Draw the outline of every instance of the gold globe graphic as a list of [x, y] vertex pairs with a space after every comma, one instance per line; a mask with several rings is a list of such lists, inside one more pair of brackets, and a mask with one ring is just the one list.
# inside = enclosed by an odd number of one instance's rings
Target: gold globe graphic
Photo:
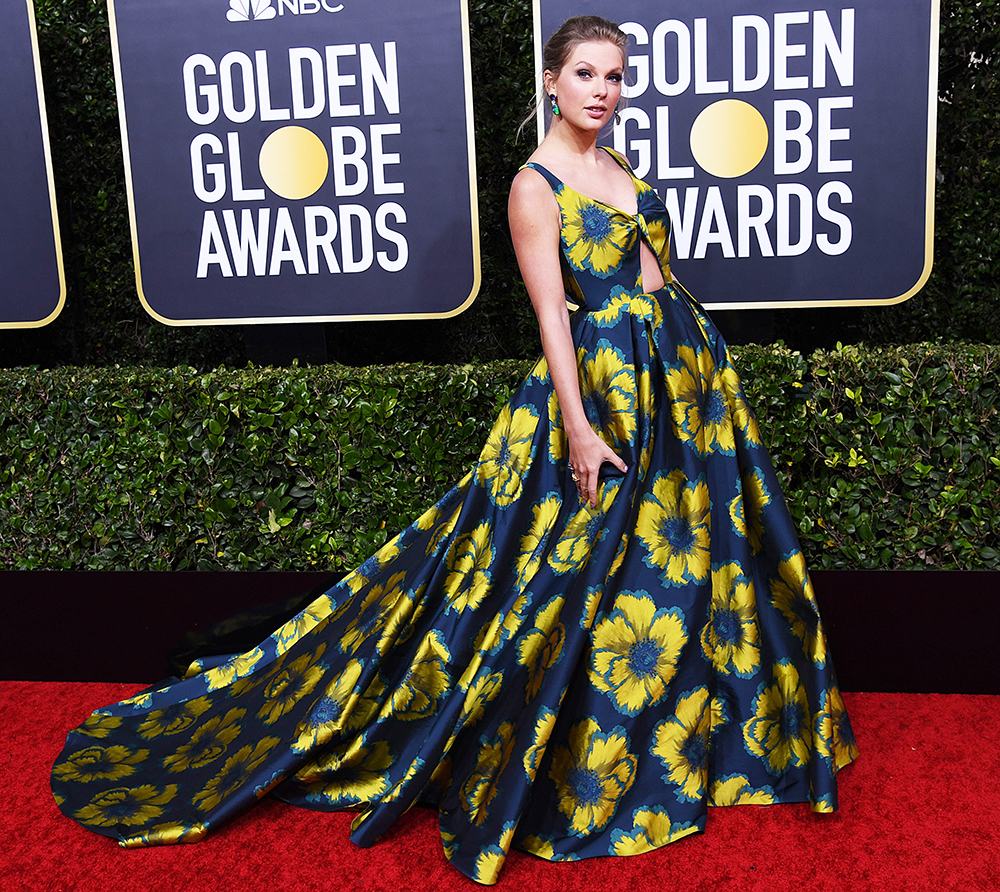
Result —
[[761, 113], [753, 106], [743, 100], [725, 99], [711, 104], [700, 113], [692, 126], [690, 136], [690, 146], [693, 157], [706, 172], [722, 178], [733, 178], [742, 176], [753, 170], [763, 158], [767, 148], [769, 138], [767, 125]]
[[269, 135], [262, 146], [259, 155], [259, 169], [265, 184], [275, 193], [285, 199], [297, 200], [309, 197], [321, 187], [327, 176], [329, 168], [329, 157], [321, 139], [313, 132], [303, 127], [294, 125], [280, 128]]

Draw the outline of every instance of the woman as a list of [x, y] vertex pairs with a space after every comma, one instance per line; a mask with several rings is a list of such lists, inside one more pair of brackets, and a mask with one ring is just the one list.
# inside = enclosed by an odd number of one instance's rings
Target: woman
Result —
[[358, 806], [351, 839], [368, 846], [417, 800], [438, 807], [445, 853], [457, 868], [480, 883], [494, 883], [511, 844], [552, 860], [643, 852], [705, 828], [706, 806], [808, 800], [817, 812], [836, 809], [836, 773], [856, 752], [790, 518], [722, 340], [702, 310], [669, 276], [667, 212], [651, 188], [634, 178], [625, 161], [596, 144], [620, 100], [626, 36], [603, 18], [568, 20], [546, 45], [544, 86], [553, 110], [550, 132], [512, 184], [509, 212], [515, 248], [540, 327], [545, 356], [504, 409], [473, 472], [406, 531], [254, 649], [230, 660], [196, 661], [182, 680], [96, 712], [70, 736], [52, 771], [57, 800], [66, 815], [131, 847], [195, 840], [265, 793], [318, 810]]

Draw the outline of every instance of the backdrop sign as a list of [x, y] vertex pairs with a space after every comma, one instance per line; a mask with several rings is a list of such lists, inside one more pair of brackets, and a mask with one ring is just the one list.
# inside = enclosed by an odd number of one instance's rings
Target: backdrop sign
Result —
[[60, 312], [65, 302], [65, 284], [36, 37], [32, 0], [0, 0], [0, 81], [4, 86], [0, 99], [0, 328], [39, 327], [51, 322]]
[[478, 291], [480, 275], [466, 0], [109, 0], [138, 290], [141, 301], [152, 316], [170, 325], [451, 316], [467, 308]]
[[698, 0], [632, 0], [625, 4], [594, 0], [535, 0], [536, 58], [544, 41], [568, 16], [593, 12], [616, 20], [631, 35], [626, 109], [605, 142], [626, 154], [638, 174], [657, 188], [672, 216], [672, 250], [677, 275], [706, 306], [721, 308], [889, 304], [908, 299], [926, 283], [932, 264], [938, 0], [873, 0], [863, 5], [825, 0], [797, 6], [775, 0], [715, 0], [710, 5]]

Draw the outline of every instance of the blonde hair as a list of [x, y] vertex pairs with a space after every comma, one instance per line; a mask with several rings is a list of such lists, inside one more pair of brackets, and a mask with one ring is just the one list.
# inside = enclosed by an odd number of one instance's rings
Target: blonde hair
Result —
[[[569, 18], [550, 36], [543, 49], [542, 58], [543, 72], [548, 71], [557, 79], [563, 67], [577, 45], [589, 42], [611, 42], [621, 51], [623, 70], [625, 66], [628, 41], [628, 35], [613, 22], [599, 16], [586, 15]], [[544, 106], [546, 99], [544, 87], [542, 87], [532, 102], [530, 111], [517, 130], [516, 138], [519, 139], [523, 130], [535, 120], [539, 106]]]

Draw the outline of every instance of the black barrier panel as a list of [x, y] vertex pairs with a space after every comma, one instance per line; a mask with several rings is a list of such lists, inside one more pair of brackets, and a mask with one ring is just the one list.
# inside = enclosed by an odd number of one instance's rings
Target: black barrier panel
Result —
[[537, 57], [543, 41], [570, 15], [599, 14], [618, 22], [631, 37], [621, 122], [603, 141], [625, 153], [639, 175], [655, 186], [671, 213], [673, 272], [709, 308], [775, 307], [889, 304], [908, 299], [926, 283], [932, 261], [938, 0], [875, 0], [861, 5], [830, 0], [798, 5], [776, 0], [717, 0], [709, 5], [699, 0], [631, 0], [626, 4], [597, 0], [535, 0]]
[[38, 57], [32, 0], [0, 0], [0, 82], [4, 86], [0, 98], [0, 328], [40, 327], [54, 320], [65, 302], [65, 286]]
[[451, 316], [468, 307], [479, 288], [479, 251], [466, 5], [462, 0], [342, 0], [110, 0], [138, 291], [145, 308], [165, 323], [196, 324]]

